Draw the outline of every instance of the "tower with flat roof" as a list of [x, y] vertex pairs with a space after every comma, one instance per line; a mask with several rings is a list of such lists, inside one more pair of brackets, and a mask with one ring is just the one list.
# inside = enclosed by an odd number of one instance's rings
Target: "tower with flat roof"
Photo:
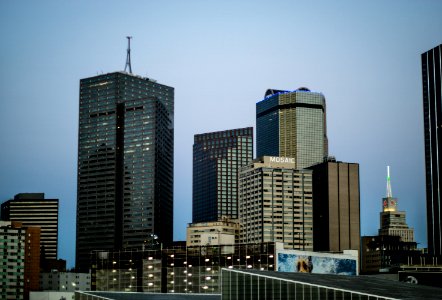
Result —
[[353, 250], [359, 250], [360, 246], [360, 198], [359, 175], [359, 164], [339, 161], [330, 156], [325, 162], [308, 167], [313, 171], [313, 192], [314, 198], [313, 207], [314, 251], [330, 251], [335, 252], [352, 249]]
[[250, 162], [253, 158], [253, 127], [242, 128], [208, 133], [194, 135], [193, 156], [193, 216], [192, 220], [194, 223], [220, 220], [225, 217], [233, 219], [238, 218], [238, 169]]
[[46, 199], [44, 193], [19, 193], [14, 196], [14, 198], [6, 201], [1, 205], [1, 214], [2, 220], [19, 222], [25, 227], [41, 227], [41, 245], [42, 259], [47, 260], [56, 260], [58, 257], [58, 231], [59, 209], [59, 199]]
[[423, 101], [424, 130], [425, 156], [426, 186], [427, 222], [428, 249], [432, 255], [442, 255], [442, 200], [441, 196], [442, 178], [441, 158], [442, 148], [442, 94], [442, 44], [421, 55], [422, 73]]

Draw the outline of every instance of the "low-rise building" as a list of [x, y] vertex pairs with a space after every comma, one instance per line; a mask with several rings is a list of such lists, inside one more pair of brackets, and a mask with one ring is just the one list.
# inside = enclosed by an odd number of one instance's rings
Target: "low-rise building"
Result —
[[409, 263], [410, 258], [412, 260], [421, 256], [421, 251], [417, 250], [417, 242], [406, 242], [402, 241], [400, 236], [379, 235], [381, 236], [362, 236], [361, 255], [361, 273], [376, 273], [382, 271], [387, 271], [393, 268], [399, 268], [400, 265]]
[[30, 300], [74, 300], [75, 298], [75, 294], [74, 292], [70, 292], [50, 291], [32, 291], [34, 292], [30, 292]]
[[104, 251], [97, 251], [93, 253], [92, 259], [91, 290], [96, 291], [112, 291], [162, 293], [194, 293], [215, 294], [220, 293], [221, 268], [269, 270], [275, 270], [276, 249], [282, 249], [282, 244], [270, 242], [265, 243], [198, 246], [187, 247], [181, 246], [166, 249], [148, 250], [130, 250], [110, 252]]
[[192, 223], [188, 224], [187, 231], [186, 245], [189, 246], [218, 245], [229, 245], [234, 244], [238, 242], [239, 232], [239, 221], [235, 219], [224, 218], [218, 221], [210, 222]]
[[40, 273], [40, 286], [41, 290], [48, 291], [53, 291], [72, 292], [80, 290], [85, 291], [91, 290], [91, 273], [86, 273], [64, 272], [52, 271], [54, 272]]

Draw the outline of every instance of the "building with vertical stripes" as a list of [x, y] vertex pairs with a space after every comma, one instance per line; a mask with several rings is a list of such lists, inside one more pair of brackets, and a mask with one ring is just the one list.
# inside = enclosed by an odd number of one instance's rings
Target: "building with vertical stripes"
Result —
[[239, 187], [240, 195], [239, 199], [240, 233], [240, 243], [250, 243], [283, 242], [285, 249], [313, 250], [313, 208], [312, 171], [305, 169], [295, 169], [296, 162], [294, 158], [265, 156], [255, 160], [240, 170], [239, 177]]
[[1, 205], [1, 212], [2, 220], [9, 221], [15, 221], [19, 222], [25, 227], [41, 227], [41, 232], [40, 242], [41, 248], [42, 258], [46, 260], [56, 260], [58, 256], [58, 239], [59, 199], [45, 199], [44, 193], [19, 193], [12, 199], [5, 202]]
[[322, 162], [324, 158], [328, 155], [328, 143], [326, 129], [326, 106], [325, 97], [320, 93], [313, 92], [306, 88], [300, 88], [294, 91], [286, 91], [269, 89], [265, 94], [265, 98], [256, 104], [256, 121], [257, 157], [266, 156], [275, 156], [290, 157], [294, 159], [295, 163], [295, 168], [300, 169], [308, 167], [314, 164]]
[[359, 250], [360, 246], [360, 200], [359, 177], [359, 164], [336, 161], [335, 159], [331, 158], [324, 162], [310, 167], [313, 172], [313, 190], [314, 200], [313, 205], [314, 251], [324, 251], [339, 252], [345, 250]]
[[427, 224], [428, 246], [429, 252], [435, 255], [442, 255], [442, 201], [441, 197], [442, 177], [441, 161], [442, 149], [442, 75], [442, 44], [421, 55], [422, 71], [423, 102], [425, 157], [426, 183]]

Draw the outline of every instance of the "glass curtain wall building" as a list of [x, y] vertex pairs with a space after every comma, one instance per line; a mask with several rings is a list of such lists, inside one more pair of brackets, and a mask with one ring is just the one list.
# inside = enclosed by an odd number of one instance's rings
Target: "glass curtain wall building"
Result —
[[442, 180], [441, 171], [442, 135], [441, 131], [442, 125], [442, 111], [441, 107], [442, 103], [442, 66], [442, 44], [421, 55], [422, 69], [423, 91], [424, 132], [425, 142], [426, 189], [427, 205], [427, 223], [428, 245], [429, 252], [435, 255], [442, 255], [442, 213], [441, 192]]
[[[94, 263], [91, 272], [91, 282], [92, 290], [101, 291], [115, 291], [161, 293], [176, 293], [209, 294], [220, 293], [221, 268], [234, 269], [276, 270], [276, 249], [281, 246], [274, 243], [257, 243], [253, 244], [210, 245], [188, 247], [184, 246], [177, 246], [155, 250], [135, 251], [95, 252], [93, 259]], [[203, 295], [200, 299], [206, 299]]]
[[131, 248], [142, 248], [147, 237], [156, 234], [161, 242], [168, 243], [173, 240], [173, 141], [174, 89], [158, 83], [154, 80], [122, 72], [114, 72], [80, 80], [80, 106], [78, 156], [77, 219], [77, 234], [76, 257], [77, 270], [87, 272], [90, 267], [89, 262], [91, 250], [113, 250]]
[[216, 221], [224, 217], [238, 219], [238, 189], [237, 182], [239, 168], [249, 163], [253, 158], [253, 127], [244, 128], [208, 133], [194, 135], [193, 156], [193, 223], [212, 221]]
[[257, 157], [265, 156], [279, 156], [295, 158], [296, 163], [295, 168], [299, 169], [308, 167], [316, 163], [322, 162], [328, 153], [328, 146], [326, 130], [326, 110], [325, 97], [320, 93], [315, 93], [305, 88], [301, 88], [292, 92], [269, 89], [265, 95], [265, 99], [256, 104], [257, 140]]

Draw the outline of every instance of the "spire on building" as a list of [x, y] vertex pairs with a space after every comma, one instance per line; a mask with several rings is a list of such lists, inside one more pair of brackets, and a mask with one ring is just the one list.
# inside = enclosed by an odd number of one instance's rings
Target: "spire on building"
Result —
[[390, 172], [390, 168], [391, 167], [387, 166], [387, 180], [386, 193], [386, 197], [384, 198], [382, 198], [383, 206], [383, 210], [384, 212], [389, 211], [396, 211], [397, 209], [397, 199], [395, 198], [393, 198], [391, 186]]
[[398, 199], [393, 197], [392, 193], [390, 177], [390, 168], [391, 167], [387, 166], [387, 186], [386, 197], [382, 198], [383, 208], [380, 214], [380, 224], [379, 235], [400, 236], [403, 242], [414, 242], [414, 230], [411, 228], [409, 228], [405, 220], [406, 218], [406, 212], [398, 210]]
[[392, 197], [392, 192], [390, 178], [390, 168], [391, 167], [387, 166], [387, 190], [386, 197], [388, 198], [392, 198], [393, 196]]
[[127, 54], [126, 63], [124, 71], [126, 72], [127, 68], [128, 69], [130, 74], [132, 74], [131, 64], [130, 51], [130, 41], [132, 38], [131, 36], [127, 36], [128, 42]]

